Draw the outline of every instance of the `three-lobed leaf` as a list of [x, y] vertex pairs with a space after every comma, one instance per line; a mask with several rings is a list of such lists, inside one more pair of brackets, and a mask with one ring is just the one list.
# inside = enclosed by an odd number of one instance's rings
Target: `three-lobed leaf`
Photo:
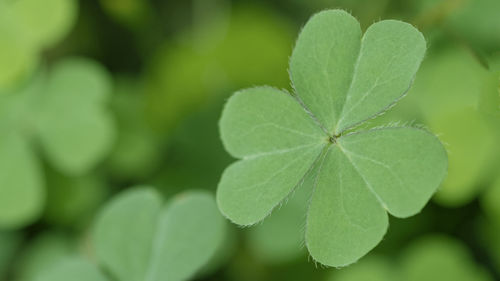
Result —
[[138, 189], [121, 194], [105, 207], [98, 219], [95, 228], [94, 239], [98, 259], [111, 273], [119, 281], [132, 281], [145, 280], [149, 281], [170, 280], [186, 280], [192, 278], [202, 266], [206, 264], [215, 253], [221, 244], [224, 237], [225, 228], [224, 223], [211, 196], [203, 192], [191, 192], [179, 196], [163, 207], [160, 195], [150, 189]]
[[386, 231], [388, 224], [387, 211], [396, 217], [407, 217], [418, 213], [434, 193], [446, 174], [447, 164], [446, 152], [437, 138], [423, 130], [409, 127], [388, 128], [354, 131], [357, 125], [385, 111], [406, 93], [424, 56], [426, 45], [422, 34], [409, 24], [391, 20], [374, 23], [362, 37], [359, 23], [345, 11], [332, 10], [319, 13], [312, 17], [302, 30], [290, 61], [291, 80], [296, 91], [293, 95], [268, 87], [260, 87], [239, 91], [228, 100], [220, 121], [221, 137], [228, 152], [239, 160], [227, 168], [223, 174], [217, 192], [217, 202], [222, 213], [232, 221], [241, 225], [252, 225], [262, 220], [300, 185], [309, 174], [316, 178], [300, 187], [312, 189], [306, 220], [306, 245], [313, 258], [323, 264], [333, 266], [343, 266], [354, 262], [378, 244]]
[[114, 128], [113, 119], [106, 105], [111, 86], [111, 79], [105, 70], [98, 64], [89, 60], [72, 58], [65, 60], [55, 65], [49, 73], [42, 73], [34, 77], [26, 87], [0, 95], [0, 141], [3, 145], [0, 151], [0, 165], [5, 166], [0, 172], [0, 211], [0, 225], [11, 228], [24, 225], [34, 220], [41, 213], [45, 197], [44, 183], [33, 143], [40, 144], [52, 165], [65, 174], [74, 176], [86, 173], [102, 160], [110, 148], [114, 137]]

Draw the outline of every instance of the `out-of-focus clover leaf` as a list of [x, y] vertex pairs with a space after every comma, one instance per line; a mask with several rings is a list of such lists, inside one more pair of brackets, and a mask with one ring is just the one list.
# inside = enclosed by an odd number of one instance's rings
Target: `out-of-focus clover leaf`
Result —
[[0, 65], [0, 89], [9, 86], [14, 82], [27, 75], [33, 68], [37, 61], [37, 56], [40, 51], [56, 43], [66, 35], [75, 22], [77, 13], [77, 2], [73, 0], [48, 0], [44, 1], [32, 0], [18, 0], [14, 1], [0, 1], [0, 58], [2, 62]]
[[0, 228], [16, 228], [31, 222], [37, 218], [43, 209], [44, 201], [44, 186], [42, 174], [38, 160], [34, 154], [30, 145], [27, 140], [18, 135], [13, 134], [5, 136], [0, 135]]
[[156, 127], [163, 131], [171, 128], [191, 112], [213, 102], [235, 88], [250, 86], [257, 82], [266, 83], [273, 83], [282, 87], [288, 87], [288, 77], [285, 69], [291, 44], [293, 43], [291, 24], [281, 17], [264, 8], [244, 6], [245, 7], [234, 7], [228, 18], [217, 18], [210, 22], [179, 34], [175, 39], [166, 43], [152, 59], [147, 80], [148, 110], [149, 118]]
[[37, 126], [40, 142], [49, 160], [61, 171], [68, 174], [77, 175], [85, 173], [104, 157], [111, 147], [114, 137], [114, 128], [113, 119], [106, 105], [107, 105], [111, 91], [111, 79], [105, 69], [100, 65], [85, 59], [68, 59], [54, 66], [48, 79], [46, 93], [39, 105], [39, 111]]
[[378, 244], [387, 230], [388, 222], [387, 212], [397, 217], [409, 217], [419, 212], [436, 190], [446, 173], [447, 163], [445, 150], [436, 137], [420, 129], [406, 127], [353, 131], [355, 126], [385, 111], [405, 94], [425, 54], [425, 38], [410, 24], [392, 20], [383, 21], [373, 24], [362, 38], [359, 23], [349, 14], [340, 10], [329, 10], [317, 14], [310, 19], [301, 32], [290, 61], [291, 78], [296, 92], [293, 96], [273, 88], [261, 87], [244, 90], [236, 93], [228, 100], [220, 121], [221, 136], [227, 151], [236, 158], [243, 159], [228, 167], [223, 174], [217, 190], [218, 205], [223, 214], [236, 224], [251, 225], [262, 220], [294, 190], [311, 170], [316, 171], [314, 185], [304, 187], [314, 190], [307, 211], [305, 242], [310, 254], [317, 261], [328, 266], [343, 266], [353, 263]]
[[32, 222], [41, 212], [45, 198], [44, 182], [39, 162], [34, 150], [34, 143], [39, 144], [52, 165], [65, 174], [76, 176], [86, 173], [102, 160], [112, 144], [114, 129], [111, 115], [105, 107], [110, 89], [110, 79], [104, 69], [96, 63], [85, 59], [68, 59], [56, 65], [49, 73], [43, 73], [35, 77], [32, 82], [18, 92], [10, 92], [0, 96], [0, 169], [0, 226], [8, 228], [18, 227]]
[[76, 250], [76, 246], [73, 240], [68, 235], [57, 232], [46, 232], [38, 235], [26, 245], [24, 249], [16, 259], [13, 267], [14, 271], [15, 280], [20, 281], [32, 281], [39, 275], [49, 268], [58, 263], [73, 255]]
[[82, 258], [76, 257], [71, 257], [63, 260], [50, 267], [45, 271], [37, 276], [33, 281], [65, 281], [69, 280], [76, 281], [108, 281], [109, 279], [102, 273], [99, 270], [95, 265], [88, 261]]
[[148, 281], [165, 280], [186, 280], [192, 278], [198, 270], [208, 262], [216, 252], [223, 241], [225, 230], [225, 224], [217, 209], [215, 202], [209, 194], [204, 192], [190, 192], [179, 195], [171, 200], [166, 206], [162, 207], [161, 196], [151, 189], [143, 188], [128, 191], [114, 198], [103, 210], [96, 221], [94, 237], [97, 258], [117, 280], [124, 281], [144, 280]]
[[353, 281], [357, 280], [372, 281], [397, 281], [401, 280], [410, 281], [433, 280], [438, 281], [489, 281], [493, 280], [489, 273], [482, 267], [476, 264], [465, 246], [461, 243], [447, 236], [431, 235], [420, 239], [410, 244], [410, 246], [403, 250], [397, 260], [390, 259], [384, 256], [371, 256], [348, 268], [333, 271], [330, 281]]

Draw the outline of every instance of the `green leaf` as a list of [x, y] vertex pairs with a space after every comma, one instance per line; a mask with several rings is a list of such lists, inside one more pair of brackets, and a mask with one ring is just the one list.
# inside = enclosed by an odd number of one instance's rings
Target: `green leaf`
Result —
[[56, 232], [46, 232], [39, 234], [26, 245], [21, 253], [16, 258], [14, 269], [15, 280], [20, 281], [30, 281], [35, 279], [39, 275], [53, 266], [72, 256], [76, 250], [76, 243], [68, 236], [62, 233]]
[[2, 63], [0, 66], [0, 89], [9, 88], [17, 84], [22, 79], [27, 77], [35, 68], [38, 63], [39, 54], [43, 49], [56, 43], [64, 37], [72, 27], [76, 20], [77, 10], [77, 1], [73, 0], [49, 0], [45, 1], [31, 0], [18, 0], [14, 1], [0, 1], [0, 60]]
[[[228, 167], [223, 174], [218, 187], [217, 200], [221, 212], [232, 221], [241, 225], [251, 225], [263, 219], [299, 186], [314, 191], [308, 207], [306, 223], [306, 244], [312, 257], [320, 263], [331, 266], [344, 266], [354, 262], [378, 244], [386, 231], [388, 224], [386, 211], [397, 217], [407, 217], [418, 213], [436, 190], [446, 174], [447, 158], [444, 148], [435, 136], [417, 128], [383, 128], [352, 132], [356, 125], [384, 111], [398, 100], [408, 89], [425, 52], [425, 41], [420, 33], [409, 24], [396, 21], [383, 21], [370, 26], [362, 39], [359, 24], [347, 12], [331, 10], [314, 15], [301, 32], [290, 62], [291, 77], [297, 93], [293, 95], [268, 87], [258, 87], [237, 92], [228, 101], [223, 111], [220, 123], [221, 137], [227, 151], [240, 160]], [[301, 184], [311, 173], [316, 179], [310, 183]]]
[[94, 236], [96, 252], [97, 256], [101, 263], [109, 269], [117, 279], [122, 281], [133, 280], [139, 280], [145, 276], [148, 266], [159, 212], [161, 208], [161, 198], [157, 193], [149, 189], [139, 189], [123, 193], [113, 199], [110, 203], [106, 205], [96, 222]]
[[[293, 98], [289, 95], [273, 88], [266, 87], [245, 90], [237, 93], [231, 97], [226, 106], [220, 122], [221, 134], [226, 149], [235, 157], [242, 157], [243, 161], [238, 161], [225, 170], [218, 188], [217, 197], [219, 207], [224, 215], [236, 223], [243, 225], [251, 225], [265, 218], [277, 204], [285, 198], [301, 180], [317, 158], [324, 145], [326, 136], [322, 134], [321, 130]], [[258, 108], [259, 112], [251, 110]]]
[[97, 63], [83, 59], [69, 59], [58, 64], [51, 72], [43, 102], [39, 105], [40, 111], [37, 126], [40, 140], [49, 160], [60, 170], [68, 174], [78, 175], [86, 172], [105, 156], [110, 149], [114, 138], [114, 126], [112, 117], [105, 107], [111, 88], [110, 78], [106, 71]]
[[15, 133], [14, 135], [0, 136], [0, 228], [16, 228], [32, 222], [39, 216], [42, 211], [45, 195], [43, 177], [38, 161], [32, 151], [28, 142]]
[[97, 221], [95, 228], [94, 240], [98, 258], [118, 280], [123, 281], [145, 280], [149, 281], [166, 280], [186, 280], [193, 277], [196, 272], [209, 261], [221, 244], [224, 236], [224, 222], [217, 210], [215, 203], [209, 194], [201, 192], [193, 192], [181, 195], [175, 198], [165, 207], [161, 207], [161, 200], [159, 195], [151, 189], [138, 189], [126, 192], [115, 198], [103, 211]]
[[99, 270], [95, 265], [81, 258], [68, 258], [54, 265], [36, 277], [33, 281], [65, 281], [69, 280], [76, 281], [109, 281]]
[[310, 19], [300, 34], [290, 62], [291, 77], [298, 96], [317, 118], [328, 132], [337, 135], [357, 124], [385, 110], [406, 92], [423, 58], [426, 48], [425, 40], [420, 32], [408, 24], [392, 20], [381, 21], [370, 26], [362, 38], [359, 24], [354, 17], [343, 11], [335, 10], [320, 12]]
[[74, 0], [49, 0], [41, 2], [36, 0], [17, 0], [15, 1], [3, 1], [0, 4], [0, 15], [9, 26], [12, 29], [17, 31], [17, 36], [24, 38], [26, 42], [40, 49], [52, 45], [61, 39], [71, 28], [76, 20], [77, 10], [77, 2]]

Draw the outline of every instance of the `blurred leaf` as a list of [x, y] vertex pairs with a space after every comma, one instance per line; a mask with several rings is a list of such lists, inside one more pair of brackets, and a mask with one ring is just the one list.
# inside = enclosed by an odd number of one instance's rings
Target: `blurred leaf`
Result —
[[18, 0], [14, 1], [2, 1], [0, 4], [0, 17], [4, 18], [6, 22], [9, 22], [10, 28], [17, 31], [20, 37], [26, 38], [26, 42], [30, 43], [39, 48], [43, 48], [54, 44], [67, 34], [76, 18], [77, 12], [77, 3], [73, 0], [47, 0], [42, 2], [37, 0]]
[[105, 106], [111, 83], [104, 70], [96, 63], [82, 59], [72, 59], [57, 64], [54, 70], [47, 74], [43, 73], [38, 74], [24, 87], [9, 92], [0, 96], [0, 173], [0, 225], [10, 228], [21, 227], [31, 222], [40, 215], [45, 199], [44, 183], [38, 162], [32, 147], [35, 141], [39, 141], [53, 164], [59, 170], [67, 174], [78, 175], [89, 171], [103, 158], [110, 148], [114, 130], [111, 116]]
[[61, 233], [55, 232], [46, 232], [37, 235], [27, 246], [16, 260], [15, 268], [16, 276], [15, 280], [20, 281], [29, 281], [33, 280], [49, 268], [58, 263], [63, 261], [75, 252], [73, 242], [69, 237]]
[[63, 260], [36, 277], [33, 281], [66, 281], [70, 280], [75, 281], [109, 281], [99, 270], [95, 265], [83, 259], [79, 258], [69, 258]]
[[77, 3], [73, 0], [48, 0], [44, 1], [32, 0], [25, 0], [5, 1], [0, 1], [0, 62], [0, 89], [11, 86], [21, 79], [26, 77], [34, 68], [38, 60], [37, 55], [42, 49], [50, 46], [56, 43], [64, 37], [72, 27], [76, 20], [77, 10]]
[[[311, 255], [317, 261], [328, 266], [344, 266], [352, 263], [364, 255], [379, 243], [386, 231], [388, 223], [386, 210], [398, 217], [407, 217], [420, 212], [446, 174], [446, 154], [438, 139], [425, 131], [412, 128], [392, 128], [346, 133], [358, 124], [384, 111], [406, 92], [425, 53], [425, 41], [420, 33], [409, 24], [396, 21], [382, 21], [371, 26], [361, 40], [361, 30], [355, 18], [342, 10], [329, 10], [314, 15], [302, 30], [290, 61], [290, 74], [296, 91], [295, 98], [282, 91], [267, 87], [252, 88], [237, 92], [227, 102], [220, 121], [221, 136], [226, 149], [233, 156], [242, 159], [225, 169], [218, 187], [217, 200], [221, 212], [232, 221], [241, 225], [251, 225], [264, 219], [318, 165], [314, 183], [308, 187], [314, 190], [307, 212], [305, 241]], [[350, 192], [344, 192], [346, 184]]]
[[112, 118], [109, 112], [105, 107], [111, 90], [111, 80], [106, 71], [97, 63], [84, 59], [67, 59], [56, 66], [52, 71], [49, 78], [46, 93], [42, 102], [39, 106], [40, 114], [37, 124], [40, 140], [49, 159], [59, 170], [72, 175], [78, 175], [88, 172], [96, 163], [100, 161], [111, 148], [114, 137], [114, 126]]
[[39, 216], [42, 210], [45, 197], [43, 178], [38, 162], [28, 142], [18, 135], [0, 136], [0, 228], [16, 228], [32, 222]]
[[21, 39], [16, 36], [16, 32], [9, 27], [2, 24], [1, 14], [0, 17], [0, 61], [2, 62], [0, 65], [0, 90], [1, 90], [11, 88], [21, 80], [29, 75], [32, 71], [37, 62], [36, 53], [32, 48]]
[[152, 190], [143, 188], [125, 192], [108, 204], [98, 218], [95, 228], [95, 245], [99, 259], [120, 281], [133, 280], [185, 280], [190, 278], [204, 265], [209, 261], [221, 244], [224, 236], [224, 222], [218, 212], [214, 202], [209, 195], [203, 192], [193, 192], [181, 195], [172, 200], [166, 207], [162, 208], [160, 196]]

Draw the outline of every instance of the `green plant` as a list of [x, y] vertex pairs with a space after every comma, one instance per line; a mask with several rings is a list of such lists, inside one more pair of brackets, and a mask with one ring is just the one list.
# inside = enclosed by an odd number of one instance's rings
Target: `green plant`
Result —
[[48, 47], [56, 44], [68, 33], [76, 20], [78, 9], [77, 1], [73, 0], [49, 0], [45, 1], [31, 0], [18, 0], [14, 1], [0, 1], [0, 62], [0, 89], [5, 89], [10, 88], [29, 76], [29, 75], [36, 67], [40, 60], [40, 53]]
[[[292, 95], [270, 87], [259, 87], [239, 91], [229, 99], [223, 111], [220, 123], [221, 136], [226, 149], [233, 156], [241, 159], [227, 168], [223, 174], [217, 190], [217, 202], [222, 213], [233, 222], [242, 225], [252, 225], [262, 220], [298, 187], [312, 189], [306, 220], [305, 242], [311, 256], [320, 263], [331, 266], [345, 266], [357, 260], [378, 244], [387, 230], [388, 222], [387, 212], [402, 218], [412, 216], [421, 210], [436, 190], [446, 174], [447, 158], [444, 148], [436, 137], [422, 129], [407, 127], [384, 127], [367, 130], [356, 130], [357, 125], [386, 111], [406, 93], [424, 56], [426, 44], [422, 34], [409, 24], [392, 20], [382, 21], [371, 25], [361, 39], [361, 29], [357, 20], [343, 10], [329, 10], [317, 14], [310, 19], [299, 36], [290, 61], [290, 75], [295, 91]], [[314, 181], [302, 185], [307, 175], [313, 175]]]
[[25, 87], [21, 87], [19, 91], [0, 92], [0, 228], [16, 228], [26, 225], [36, 219], [43, 210], [45, 199], [44, 177], [40, 161], [37, 156], [35, 143], [40, 146], [49, 162], [59, 171], [67, 175], [78, 176], [86, 173], [96, 165], [106, 154], [111, 147], [114, 137], [114, 128], [113, 119], [106, 107], [111, 87], [111, 80], [107, 72], [97, 63], [84, 59], [73, 58], [58, 63], [49, 73], [41, 72]]
[[[191, 278], [204, 266], [208, 263], [222, 244], [225, 233], [225, 223], [218, 211], [212, 196], [207, 193], [199, 191], [194, 191], [182, 194], [176, 197], [164, 207], [160, 195], [151, 188], [136, 188], [127, 191], [115, 197], [111, 202], [106, 205], [98, 217], [95, 226], [93, 240], [97, 258], [100, 264], [110, 273], [114, 280], [125, 281], [187, 280]], [[82, 258], [75, 258], [65, 260], [40, 274], [36, 281], [45, 281], [72, 280], [78, 274], [81, 281], [109, 280], [94, 264]]]

